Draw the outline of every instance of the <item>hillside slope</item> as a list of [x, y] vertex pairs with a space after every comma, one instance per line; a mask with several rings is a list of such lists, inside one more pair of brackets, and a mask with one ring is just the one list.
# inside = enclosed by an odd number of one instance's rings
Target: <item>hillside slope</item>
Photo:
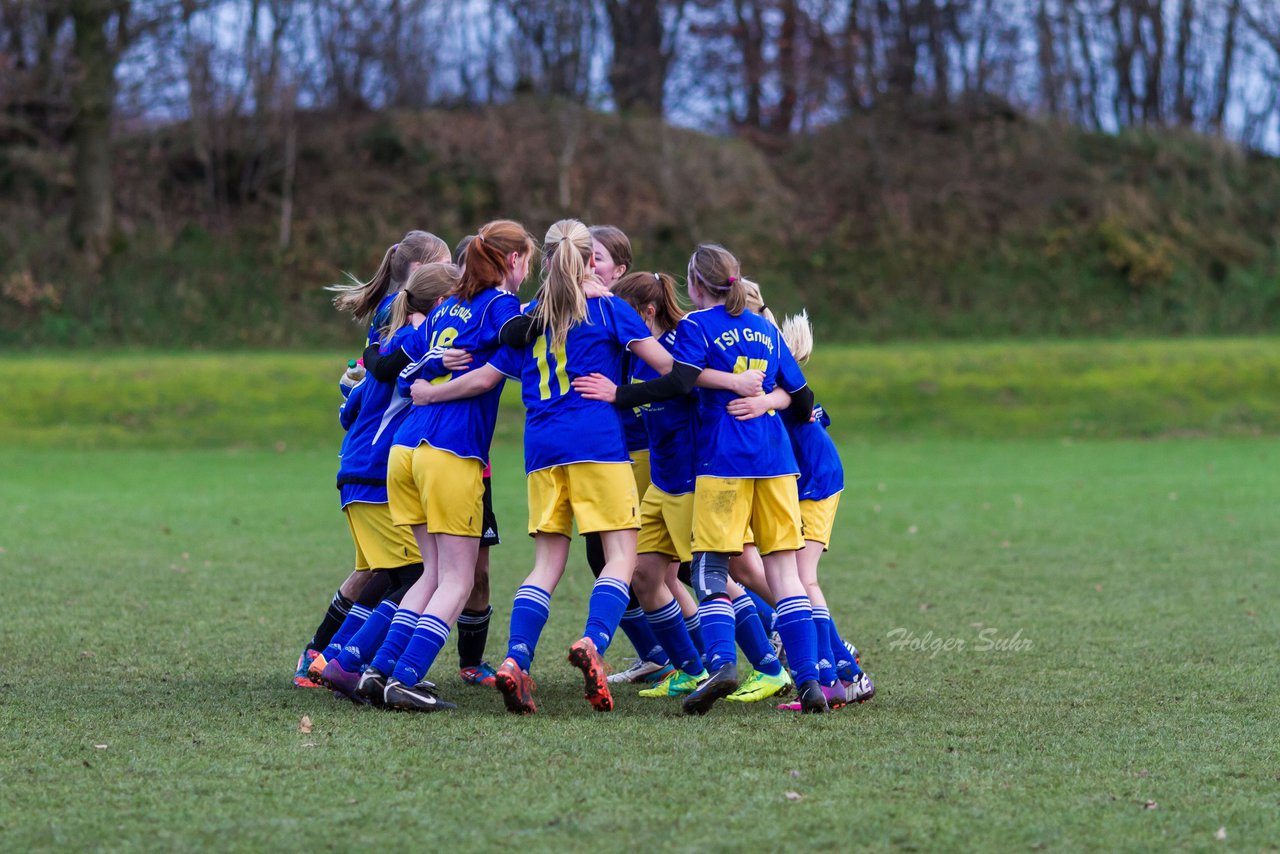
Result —
[[743, 257], [745, 273], [762, 281], [772, 306], [788, 311], [806, 305], [824, 334], [852, 338], [1268, 333], [1280, 317], [1280, 163], [1203, 137], [1147, 132], [1103, 137], [1029, 120], [998, 104], [868, 115], [777, 146], [761, 146], [558, 104], [524, 102], [495, 108], [417, 113], [300, 116], [291, 244], [280, 251], [282, 145], [239, 126], [228, 128], [218, 148], [197, 157], [190, 127], [179, 125], [139, 132], [119, 139], [116, 171], [118, 227], [115, 247], [101, 278], [79, 269], [63, 237], [71, 187], [65, 152], [0, 146], [0, 345], [158, 343], [168, 346], [290, 346], [346, 343], [353, 332], [330, 308], [322, 288], [346, 271], [369, 275], [383, 249], [410, 226], [433, 230], [452, 243], [490, 217], [514, 216], [539, 235], [552, 220], [567, 215], [620, 225], [632, 235], [639, 266], [682, 272], [689, 249], [698, 241], [721, 241]]

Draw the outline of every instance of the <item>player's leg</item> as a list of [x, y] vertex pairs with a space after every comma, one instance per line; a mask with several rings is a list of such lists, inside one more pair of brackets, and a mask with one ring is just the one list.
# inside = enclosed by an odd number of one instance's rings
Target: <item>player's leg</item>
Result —
[[581, 463], [566, 466], [572, 510], [580, 531], [599, 531], [606, 561], [589, 597], [587, 618], [581, 638], [570, 647], [568, 660], [584, 674], [584, 697], [596, 711], [612, 711], [613, 705], [603, 659], [631, 597], [630, 582], [635, 569], [637, 534], [639, 527], [639, 502], [630, 465]]
[[757, 547], [761, 552], [767, 582], [776, 602], [776, 629], [781, 637], [796, 684], [802, 712], [820, 712], [828, 709], [818, 678], [817, 661], [817, 636], [812, 607], [799, 574], [797, 554], [803, 547], [796, 480], [791, 476], [756, 481], [756, 500], [751, 519]]

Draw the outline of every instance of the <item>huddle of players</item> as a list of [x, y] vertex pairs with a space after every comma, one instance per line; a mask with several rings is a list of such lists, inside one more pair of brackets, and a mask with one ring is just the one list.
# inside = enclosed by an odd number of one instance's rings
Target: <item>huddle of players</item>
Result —
[[[565, 569], [575, 522], [588, 541], [588, 559], [596, 575], [582, 636], [568, 650], [568, 660], [583, 673], [585, 698], [599, 712], [614, 708], [610, 683], [646, 682], [642, 697], [681, 697], [684, 711], [702, 715], [719, 700], [753, 702], [795, 691], [795, 699], [777, 708], [814, 713], [873, 698], [875, 688], [832, 622], [816, 571], [829, 542], [843, 481], [840, 459], [800, 368], [812, 349], [812, 332], [803, 314], [777, 326], [754, 283], [742, 278], [736, 258], [721, 246], [704, 244], [691, 255], [686, 276], [693, 312], [681, 308], [671, 275], [632, 271], [630, 245], [621, 230], [563, 219], [550, 227], [543, 242], [541, 287], [524, 308], [516, 295], [539, 249], [521, 224], [499, 219], [463, 241], [452, 260], [440, 239], [416, 230], [388, 250], [373, 280], [341, 287], [336, 304], [370, 326], [365, 378], [349, 389], [339, 416], [346, 430], [337, 484], [356, 548], [356, 569], [343, 584], [299, 661], [294, 683], [397, 709], [435, 711], [455, 708], [426, 677], [455, 624], [462, 681], [496, 688], [512, 713], [537, 712], [529, 672], [555, 589]], [[526, 413], [524, 443], [534, 567], [514, 596], [507, 657], [495, 671], [483, 659], [489, 621], [488, 547], [498, 543], [487, 462], [504, 380], [520, 381]], [[602, 657], [620, 626], [638, 652], [635, 665], [609, 677]], [[751, 666], [738, 668], [738, 646]]]

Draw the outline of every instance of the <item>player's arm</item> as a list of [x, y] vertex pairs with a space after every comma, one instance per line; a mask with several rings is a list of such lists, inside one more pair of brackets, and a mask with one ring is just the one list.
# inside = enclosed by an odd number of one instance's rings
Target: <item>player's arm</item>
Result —
[[479, 368], [440, 384], [433, 384], [421, 379], [416, 380], [410, 388], [410, 395], [414, 405], [427, 405], [474, 397], [493, 389], [505, 376], [489, 363]]
[[774, 410], [783, 410], [792, 405], [793, 397], [780, 387], [776, 388], [767, 394], [759, 394], [735, 399], [725, 406], [728, 413], [740, 421], [751, 420]]

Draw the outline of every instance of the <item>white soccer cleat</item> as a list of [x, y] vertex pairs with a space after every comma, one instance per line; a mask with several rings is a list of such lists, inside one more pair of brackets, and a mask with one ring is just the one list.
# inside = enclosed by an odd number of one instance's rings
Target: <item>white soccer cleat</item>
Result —
[[613, 684], [635, 683], [656, 684], [672, 671], [672, 664], [659, 664], [641, 659], [634, 659], [630, 665], [624, 670], [610, 674], [607, 678], [607, 682]]

